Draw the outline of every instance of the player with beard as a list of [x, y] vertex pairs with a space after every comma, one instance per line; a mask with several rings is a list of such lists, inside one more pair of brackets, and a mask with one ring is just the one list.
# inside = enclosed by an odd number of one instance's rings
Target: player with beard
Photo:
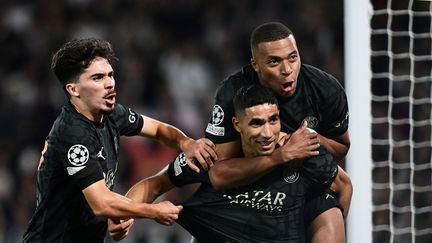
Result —
[[[193, 196], [183, 204], [184, 208], [180, 214], [177, 222], [190, 232], [198, 242], [212, 243], [233, 242], [249, 243], [254, 242], [277, 242], [300, 243], [306, 241], [306, 237], [303, 219], [303, 209], [307, 191], [311, 188], [327, 188], [332, 182], [337, 173], [337, 163], [329, 153], [323, 147], [319, 149], [319, 155], [306, 159], [300, 169], [292, 169], [281, 160], [277, 167], [250, 185], [237, 187], [225, 190], [215, 190], [210, 183], [208, 173], [203, 170], [198, 174], [188, 167], [182, 154], [170, 165], [155, 176], [143, 180], [134, 185], [126, 195], [136, 202], [150, 202], [163, 193], [174, 187], [196, 182], [202, 182], [201, 186]], [[281, 127], [277, 100], [271, 91], [258, 85], [242, 87], [234, 98], [234, 105], [235, 115], [232, 120], [234, 128], [240, 133], [242, 150], [246, 161], [256, 157], [271, 155], [277, 147], [287, 143], [291, 138], [285, 134], [280, 133]], [[123, 225], [109, 224], [110, 235], [118, 241], [126, 236], [130, 228], [126, 221]]]
[[107, 226], [107, 217], [119, 220], [133, 217], [154, 219], [159, 223], [169, 225], [176, 219], [182, 208], [166, 201], [155, 204], [137, 203], [112, 191], [118, 166], [120, 135], [133, 136], [138, 135], [154, 139], [169, 146], [182, 149], [187, 155], [187, 161], [196, 159], [205, 164], [205, 160], [211, 157], [215, 160], [214, 145], [209, 140], [203, 139], [195, 141], [173, 126], [139, 114], [126, 106], [116, 103], [116, 96], [113, 64], [117, 59], [109, 42], [93, 38], [70, 41], [64, 44], [54, 55], [52, 61], [52, 69], [69, 97], [69, 102], [62, 110], [55, 122], [46, 140], [38, 166], [37, 179], [37, 205], [22, 242], [104, 242]]

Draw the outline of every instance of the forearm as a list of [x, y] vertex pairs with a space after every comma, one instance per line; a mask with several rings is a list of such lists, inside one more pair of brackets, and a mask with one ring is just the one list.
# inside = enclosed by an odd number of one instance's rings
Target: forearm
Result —
[[339, 141], [341, 142], [322, 136], [323, 135], [318, 135], [318, 136], [320, 140], [320, 144], [325, 147], [328, 152], [333, 156], [338, 163], [340, 163], [344, 161], [345, 157], [348, 152], [350, 146], [349, 142], [345, 142]]
[[130, 188], [126, 195], [126, 197], [130, 198], [132, 201], [144, 203], [150, 203], [152, 202], [161, 195], [166, 192], [173, 188], [174, 186], [169, 180], [168, 176], [165, 174], [161, 175], [157, 175], [154, 177], [144, 179], [140, 181]]
[[352, 195], [353, 191], [353, 187], [350, 179], [346, 172], [341, 168], [338, 168], [338, 173], [330, 189], [338, 194], [338, 200], [342, 207], [344, 216], [346, 218], [349, 212]]
[[152, 204], [143, 203], [139, 203], [135, 202], [130, 199], [115, 193], [114, 193], [108, 198], [104, 198], [104, 204], [94, 210], [95, 215], [108, 217], [114, 219], [144, 218], [154, 219], [157, 215], [157, 211]]
[[184, 134], [181, 130], [171, 125], [154, 119], [149, 117], [143, 116], [144, 123], [140, 135], [157, 140], [162, 143], [170, 147], [177, 148], [181, 148], [182, 143], [191, 139]]
[[210, 180], [214, 188], [218, 189], [222, 189], [239, 186], [247, 185], [257, 180], [261, 177], [267, 173], [276, 166], [282, 162], [273, 156], [257, 156], [259, 157], [237, 158], [228, 159], [216, 162], [213, 167], [209, 170], [209, 174]]

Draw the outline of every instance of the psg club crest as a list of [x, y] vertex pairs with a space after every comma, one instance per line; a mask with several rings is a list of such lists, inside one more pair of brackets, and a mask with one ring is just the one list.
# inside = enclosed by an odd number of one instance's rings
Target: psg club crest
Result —
[[89, 154], [88, 150], [85, 146], [80, 144], [76, 144], [76, 145], [71, 146], [69, 150], [68, 151], [67, 156], [70, 163], [75, 166], [82, 166], [87, 162], [89, 158]]
[[316, 129], [318, 126], [318, 119], [316, 117], [312, 116], [308, 116], [306, 117], [305, 117], [303, 121], [307, 121], [308, 125], [308, 128]]
[[284, 173], [284, 179], [286, 182], [291, 184], [296, 182], [299, 178], [300, 174], [298, 171], [294, 171], [289, 169], [286, 169]]

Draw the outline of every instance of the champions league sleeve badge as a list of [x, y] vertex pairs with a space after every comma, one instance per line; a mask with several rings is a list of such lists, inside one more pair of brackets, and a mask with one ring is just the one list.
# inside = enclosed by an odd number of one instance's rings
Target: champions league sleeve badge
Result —
[[212, 120], [210, 124], [209, 122], [206, 128], [206, 132], [213, 135], [218, 136], [224, 136], [225, 134], [225, 128], [220, 126], [217, 125], [219, 125], [223, 122], [224, 118], [224, 112], [222, 108], [218, 105], [214, 105], [212, 115]]
[[85, 167], [84, 165], [86, 164], [89, 158], [89, 152], [87, 148], [83, 145], [79, 144], [74, 144], [76, 145], [71, 146], [67, 153], [67, 156], [69, 163], [74, 166], [68, 167], [67, 166], [68, 175], [72, 175], [76, 173]]
[[174, 168], [175, 176], [177, 176], [181, 174], [182, 172], [182, 168], [180, 167], [183, 167], [187, 165], [185, 154], [183, 152], [179, 154], [174, 162]]

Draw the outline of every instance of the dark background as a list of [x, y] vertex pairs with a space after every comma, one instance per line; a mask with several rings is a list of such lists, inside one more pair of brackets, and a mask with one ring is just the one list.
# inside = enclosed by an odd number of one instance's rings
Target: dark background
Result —
[[[344, 82], [343, 51], [343, 1], [283, 0], [254, 1], [244, 0], [229, 1], [225, 0], [211, 1], [125, 0], [121, 1], [69, 0], [64, 1], [50, 0], [1, 0], [0, 5], [0, 242], [11, 243], [20, 241], [35, 206], [35, 181], [36, 168], [44, 141], [56, 116], [67, 99], [60, 85], [55, 79], [50, 69], [51, 56], [64, 42], [73, 38], [94, 36], [111, 41], [120, 60], [115, 69], [116, 86], [118, 92], [117, 101], [129, 106], [146, 115], [177, 126], [194, 138], [202, 137], [211, 109], [216, 85], [230, 74], [250, 61], [249, 35], [256, 26], [268, 21], [279, 21], [290, 27], [295, 34], [302, 61], [319, 67]], [[138, 179], [151, 175], [174, 158], [178, 151], [167, 148], [143, 138], [126, 138], [121, 141], [122, 155], [115, 190], [122, 193]], [[188, 235], [178, 227], [163, 227], [149, 220], [138, 220], [127, 242], [187, 242]], [[167, 194], [167, 199], [179, 202], [193, 189], [188, 188]]]

